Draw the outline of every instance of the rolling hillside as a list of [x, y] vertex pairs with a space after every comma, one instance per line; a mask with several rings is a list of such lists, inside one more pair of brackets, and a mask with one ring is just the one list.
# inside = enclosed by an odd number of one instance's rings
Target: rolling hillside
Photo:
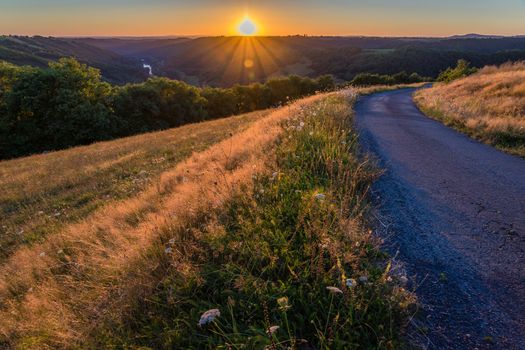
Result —
[[474, 75], [445, 84], [437, 84], [432, 88], [419, 91], [416, 96], [416, 100], [422, 110], [431, 116], [443, 121], [448, 125], [452, 126], [482, 141], [495, 146], [507, 152], [525, 157], [525, 63], [517, 63], [515, 64], [506, 64], [499, 67], [485, 67]]
[[455, 64], [458, 59], [466, 59], [477, 67], [525, 59], [525, 37], [490, 37], [469, 35], [463, 37], [441, 38], [322, 37], [289, 36], [285, 37], [256, 37], [250, 38], [230, 37], [174, 38], [53, 38], [8, 36], [0, 37], [0, 59], [19, 65], [28, 64], [41, 67], [46, 65], [48, 61], [72, 56], [89, 65], [101, 69], [105, 80], [119, 83], [143, 81], [147, 76], [147, 72], [141, 68], [143, 63], [152, 65], [153, 74], [185, 81], [194, 85], [229, 86], [266, 80], [270, 77], [294, 74], [315, 77], [325, 74], [332, 74], [341, 81], [350, 81], [358, 74], [364, 72], [383, 74], [393, 74], [404, 71], [434, 78], [443, 70]]
[[230, 37], [207, 37], [192, 39], [144, 39], [140, 40], [120, 39], [79, 39], [83, 42], [109, 50], [136, 59], [144, 59], [153, 66], [155, 74], [183, 80], [193, 84], [227, 86], [236, 83], [247, 83], [264, 80], [270, 76], [291, 74], [308, 75], [314, 77], [325, 74], [332, 74], [341, 80], [351, 80], [356, 74], [364, 72], [384, 74], [393, 74], [403, 71], [410, 73], [416, 72], [422, 76], [436, 77], [441, 71], [455, 64], [458, 59], [466, 59], [477, 67], [525, 59], [525, 39], [517, 37], [487, 38], [406, 38], [356, 37], [315, 37], [289, 36], [287, 37], [256, 37], [252, 38]]
[[[2, 186], [10, 189], [9, 231], [0, 237], [23, 237], [33, 229], [22, 225], [33, 222], [36, 227], [58, 221], [59, 227], [31, 242], [15, 241], [0, 266], [0, 347], [22, 349], [126, 348], [224, 348], [233, 342], [252, 348], [274, 347], [281, 350], [300, 341], [304, 346], [320, 348], [331, 345], [359, 344], [368, 348], [389, 349], [401, 344], [401, 335], [416, 300], [403, 286], [407, 279], [378, 249], [378, 243], [364, 223], [369, 185], [378, 175], [366, 160], [358, 157], [357, 135], [352, 130], [351, 108], [357, 92], [349, 90], [339, 93], [315, 95], [276, 110], [182, 127], [174, 130], [92, 145], [71, 150], [0, 163]], [[61, 167], [70, 170], [61, 176]]]
[[29, 65], [37, 67], [47, 67], [48, 62], [57, 60], [63, 57], [72, 57], [76, 58], [80, 61], [96, 68], [100, 69], [105, 80], [116, 83], [134, 82], [138, 82], [147, 78], [147, 72], [143, 69], [139, 60], [129, 57], [125, 57], [114, 52], [96, 46], [92, 46], [77, 40], [36, 36], [32, 37], [22, 36], [0, 36], [0, 61], [6, 61], [18, 65]]
[[5, 259], [21, 246], [29, 246], [44, 241], [45, 237], [58, 231], [67, 224], [81, 220], [101, 206], [134, 196], [158, 180], [160, 174], [196, 152], [203, 150], [227, 137], [231, 134], [245, 129], [253, 122], [267, 115], [270, 111], [261, 111], [224, 119], [196, 124], [192, 124], [178, 128], [74, 148], [67, 150], [0, 162], [0, 185], [3, 190], [0, 196], [0, 215], [2, 219], [0, 230], [1, 261]]

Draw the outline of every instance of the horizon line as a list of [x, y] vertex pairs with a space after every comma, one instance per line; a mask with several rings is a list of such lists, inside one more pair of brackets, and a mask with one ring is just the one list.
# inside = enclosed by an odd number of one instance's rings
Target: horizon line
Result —
[[[334, 35], [312, 34], [297, 34], [275, 35], [254, 35], [249, 37], [273, 38], [278, 37], [300, 37], [323, 38], [370, 38], [415, 39], [433, 39], [463, 37], [467, 38], [470, 36], [484, 38], [510, 38], [525, 37], [525, 34], [515, 34], [511, 35], [493, 34], [465, 33], [467, 34], [456, 34], [440, 36], [424, 35], [420, 36], [416, 35], [369, 35], [351, 34], [347, 35], [343, 34]], [[86, 39], [90, 38], [97, 39], [107, 39], [111, 38], [118, 39], [169, 39], [186, 38], [199, 39], [197, 38], [243, 37], [242, 35], [183, 35], [170, 34], [164, 35], [54, 35], [32, 34], [0, 34], [0, 36], [27, 37], [35, 37], [58, 38], [73, 39], [77, 38], [82, 39]]]

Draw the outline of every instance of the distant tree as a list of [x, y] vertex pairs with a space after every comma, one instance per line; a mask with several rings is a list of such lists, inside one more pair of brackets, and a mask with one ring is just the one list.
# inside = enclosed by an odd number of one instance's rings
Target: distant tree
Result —
[[370, 73], [361, 73], [357, 74], [351, 82], [351, 85], [358, 86], [384, 85], [392, 85], [396, 83], [393, 77], [386, 75], [382, 75]]
[[316, 79], [316, 81], [317, 87], [315, 88], [319, 91], [329, 91], [334, 90], [336, 85], [335, 82], [334, 77], [331, 75], [323, 75]]
[[118, 119], [111, 113], [110, 97], [112, 89], [109, 84], [102, 82], [99, 71], [81, 64], [73, 59], [65, 58], [50, 64], [48, 69], [24, 69], [17, 76], [10, 89], [3, 97], [3, 112], [0, 121], [2, 136], [8, 138], [9, 142], [5, 143], [0, 151], [3, 157], [64, 148], [110, 138], [119, 127]]
[[180, 81], [171, 80], [166, 78], [154, 77], [141, 84], [130, 84], [118, 89], [114, 98], [113, 104], [114, 112], [126, 124], [126, 133], [130, 134], [145, 131], [179, 126], [188, 123], [201, 121], [207, 119], [206, 108], [206, 101], [201, 95], [199, 89]]
[[206, 87], [201, 92], [201, 96], [206, 99], [206, 111], [209, 118], [219, 118], [233, 115], [238, 113], [238, 98], [235, 93], [233, 89], [229, 89]]

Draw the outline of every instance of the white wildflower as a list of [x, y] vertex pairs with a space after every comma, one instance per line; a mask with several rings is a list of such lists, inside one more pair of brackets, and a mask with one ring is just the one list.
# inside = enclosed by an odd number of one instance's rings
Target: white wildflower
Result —
[[323, 201], [321, 200], [324, 200], [326, 197], [326, 195], [321, 193], [319, 193], [315, 195], [315, 199]]
[[169, 240], [169, 244], [171, 245], [175, 244], [175, 238], [173, 238]]
[[171, 254], [173, 250], [172, 249], [171, 247], [167, 247], [165, 250], [166, 255], [167, 254]]
[[39, 257], [45, 257], [46, 255], [46, 253], [45, 252], [41, 252], [39, 255]]
[[342, 290], [336, 287], [332, 286], [329, 286], [325, 288], [330, 291], [332, 293], [336, 294], [338, 293], [343, 294]]
[[273, 172], [272, 174], [272, 178], [276, 178], [279, 174], [278, 172]]
[[268, 335], [272, 335], [281, 327], [277, 326], [272, 326], [268, 328], [267, 333]]
[[305, 123], [304, 122], [300, 122], [299, 126], [301, 127], [301, 128], [305, 126]]
[[215, 318], [219, 317], [220, 315], [220, 310], [218, 309], [210, 309], [202, 314], [200, 319], [198, 325], [202, 327], [202, 326], [207, 324], [215, 320]]
[[359, 282], [363, 284], [366, 284], [368, 281], [368, 277], [366, 276], [363, 276], [359, 277]]
[[351, 279], [346, 279], [346, 282], [345, 283], [348, 288], [352, 288], [356, 286], [357, 285], [357, 281], [356, 283], [355, 279], [349, 278]]
[[407, 284], [408, 283], [408, 279], [407, 277], [403, 275], [404, 276], [400, 276], [399, 279], [400, 282], [403, 286]]

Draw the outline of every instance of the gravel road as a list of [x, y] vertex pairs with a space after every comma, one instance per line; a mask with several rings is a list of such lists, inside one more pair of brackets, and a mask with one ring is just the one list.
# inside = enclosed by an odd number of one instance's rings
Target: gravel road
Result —
[[414, 277], [413, 286], [424, 308], [417, 322], [423, 334], [418, 337], [430, 349], [525, 349], [525, 160], [505, 154], [491, 147], [473, 140], [423, 115], [412, 102], [413, 89], [404, 89], [362, 97], [356, 105], [356, 121], [365, 150], [376, 157], [385, 174], [374, 186], [373, 195], [378, 215], [388, 227], [388, 234], [384, 235], [385, 247], [403, 263], [409, 275]]

